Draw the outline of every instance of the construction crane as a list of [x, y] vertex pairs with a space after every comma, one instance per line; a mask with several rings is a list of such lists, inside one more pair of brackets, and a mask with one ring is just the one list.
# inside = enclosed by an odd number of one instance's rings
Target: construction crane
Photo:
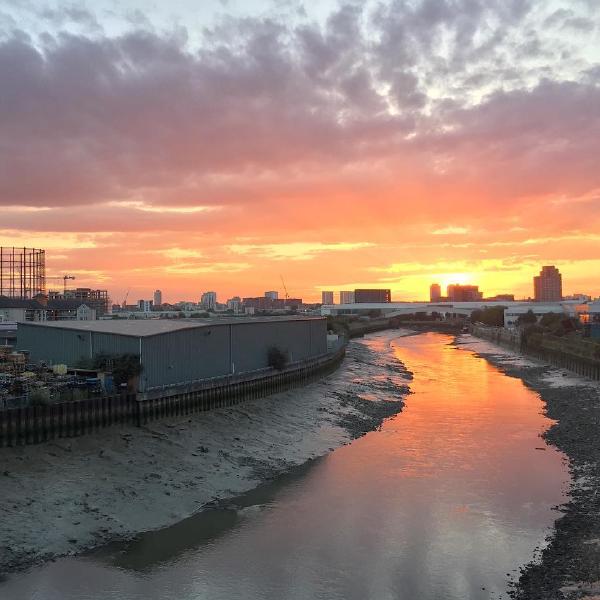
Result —
[[285, 297], [286, 302], [289, 298], [288, 292], [282, 275], [280, 273], [280, 276], [284, 290], [285, 296]]
[[127, 301], [129, 294], [131, 288], [128, 288], [126, 292], [122, 303], [122, 307], [125, 308], [127, 305]]
[[75, 280], [75, 276], [65, 274], [66, 275], [60, 276], [45, 277], [47, 278], [45, 279], [62, 279], [63, 281], [63, 294], [66, 294], [67, 286], [67, 280]]

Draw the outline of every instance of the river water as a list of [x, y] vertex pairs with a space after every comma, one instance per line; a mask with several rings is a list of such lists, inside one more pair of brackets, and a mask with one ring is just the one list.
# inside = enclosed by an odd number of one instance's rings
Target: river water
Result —
[[532, 557], [559, 515], [552, 507], [563, 502], [569, 474], [563, 456], [538, 437], [552, 423], [542, 413], [543, 405], [538, 395], [469, 351], [454, 347], [450, 336], [430, 333], [401, 338], [394, 332], [383, 332], [353, 343], [364, 344], [381, 356], [381, 378], [400, 360], [414, 375], [404, 410], [377, 430], [224, 506], [206, 511], [167, 529], [145, 534], [132, 543], [110, 546], [83, 557], [62, 559], [10, 578], [0, 586], [1, 600], [283, 600], [325, 599], [330, 600], [453, 600], [507, 598], [507, 584]]

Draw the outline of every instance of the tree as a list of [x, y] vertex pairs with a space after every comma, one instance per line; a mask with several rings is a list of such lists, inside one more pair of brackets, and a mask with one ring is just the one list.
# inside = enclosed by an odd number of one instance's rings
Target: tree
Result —
[[527, 313], [520, 315], [517, 320], [517, 325], [522, 326], [531, 325], [537, 323], [537, 318], [533, 311], [530, 308]]
[[541, 318], [539, 323], [542, 327], [551, 329], [557, 326], [562, 320], [564, 316], [552, 312], [543, 314]]
[[500, 327], [504, 327], [504, 314], [505, 306], [494, 306], [492, 307], [485, 307], [482, 309], [477, 309], [472, 312], [470, 318], [471, 322], [475, 323], [479, 322], [489, 326]]
[[123, 354], [119, 355], [100, 355], [95, 358], [94, 363], [94, 368], [106, 370], [112, 372], [115, 386], [119, 387], [123, 384], [127, 384], [141, 373], [143, 369], [141, 364], [139, 355], [133, 354]]
[[50, 400], [50, 395], [48, 390], [44, 388], [40, 388], [32, 391], [29, 395], [29, 402], [30, 406], [44, 406], [49, 404]]
[[273, 346], [268, 349], [268, 365], [278, 370], [284, 369], [288, 361], [287, 354], [280, 349], [278, 346]]
[[521, 334], [521, 343], [523, 347], [536, 348], [540, 348], [542, 344], [544, 329], [540, 325], [536, 324], [529, 324], [524, 327]]

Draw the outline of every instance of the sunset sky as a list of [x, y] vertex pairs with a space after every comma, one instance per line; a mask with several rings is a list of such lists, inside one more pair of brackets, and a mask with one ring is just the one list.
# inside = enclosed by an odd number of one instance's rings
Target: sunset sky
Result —
[[202, 292], [216, 289], [220, 300], [280, 289], [283, 275], [290, 295], [318, 301], [322, 288], [389, 287], [395, 300], [426, 299], [430, 282], [478, 283], [486, 295], [507, 292], [532, 296], [531, 279], [543, 264], [556, 264], [563, 273], [564, 292], [600, 294], [600, 3], [596, 0], [403, 0], [354, 2], [269, 0], [104, 0], [68, 3], [38, 0], [13, 0], [0, 4], [0, 245], [45, 247], [50, 275], [74, 274], [78, 285], [108, 288], [117, 303], [131, 287], [129, 299], [150, 298], [154, 288], [162, 288], [164, 301], [197, 300]]

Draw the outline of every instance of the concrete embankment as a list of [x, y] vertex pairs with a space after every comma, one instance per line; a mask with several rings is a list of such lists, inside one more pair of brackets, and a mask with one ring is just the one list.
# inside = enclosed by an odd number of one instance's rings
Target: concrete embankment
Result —
[[458, 324], [454, 322], [442, 321], [403, 321], [394, 316], [389, 318], [373, 318], [366, 321], [352, 321], [347, 324], [349, 336], [351, 338], [360, 337], [367, 334], [390, 329], [409, 328], [415, 332], [430, 331], [448, 333], [456, 333], [462, 329], [462, 322]]
[[557, 519], [553, 532], [536, 560], [523, 568], [510, 593], [513, 598], [520, 600], [572, 600], [586, 598], [591, 600], [600, 596], [600, 384], [594, 381], [520, 353], [506, 349], [511, 340], [503, 339], [504, 347], [468, 335], [457, 338], [457, 344], [474, 351], [494, 364], [508, 375], [522, 379], [526, 385], [538, 392], [546, 404], [546, 414], [557, 422], [544, 435], [545, 439], [564, 453], [568, 459], [572, 482], [568, 500], [559, 510], [562, 515]]
[[554, 366], [570, 370], [578, 375], [600, 381], [600, 360], [589, 356], [578, 354], [565, 343], [563, 348], [544, 345], [537, 347], [524, 344], [518, 331], [497, 327], [485, 327], [472, 325], [469, 332], [478, 337], [488, 340], [512, 350], [516, 351], [540, 361], [549, 363]]
[[219, 500], [231, 498], [254, 488], [262, 482], [326, 453], [379, 426], [385, 418], [401, 411], [411, 376], [390, 350], [387, 354], [372, 351], [361, 339], [349, 343], [346, 359], [336, 371], [303, 387], [207, 412], [178, 415], [153, 421], [139, 427], [129, 426], [102, 429], [93, 435], [67, 439], [58, 439], [42, 444], [1, 449], [0, 498], [0, 574], [60, 555], [71, 554], [118, 539], [128, 539], [141, 532], [172, 525]]

